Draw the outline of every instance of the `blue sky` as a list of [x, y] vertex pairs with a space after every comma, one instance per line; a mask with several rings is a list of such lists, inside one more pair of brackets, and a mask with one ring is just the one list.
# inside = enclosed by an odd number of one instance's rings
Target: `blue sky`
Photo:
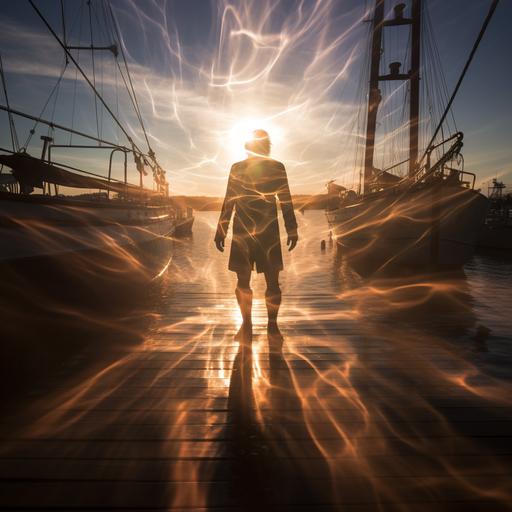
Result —
[[[364, 21], [373, 2], [361, 0], [254, 0], [238, 1], [178, 0], [165, 2], [145, 0], [112, 0], [111, 4], [122, 33], [123, 42], [151, 145], [168, 173], [174, 193], [218, 195], [223, 194], [230, 164], [243, 156], [242, 140], [249, 129], [261, 126], [269, 130], [274, 141], [273, 154], [286, 164], [293, 193], [320, 193], [330, 178], [349, 186], [359, 173], [354, 150], [358, 139], [358, 98], [364, 98], [360, 80], [367, 45], [368, 23]], [[453, 107], [457, 128], [465, 133], [465, 169], [477, 172], [479, 185], [498, 175], [512, 186], [512, 150], [510, 142], [512, 115], [511, 87], [512, 1], [502, 0]], [[0, 47], [12, 107], [38, 116], [63, 67], [63, 54], [27, 1], [0, 2]], [[449, 91], [453, 88], [489, 7], [490, 0], [426, 0]], [[94, 99], [88, 87], [77, 76], [71, 64], [66, 68], [57, 96], [53, 95], [43, 116], [92, 134], [97, 133]], [[111, 53], [96, 52], [96, 80], [106, 100], [141, 147], [145, 147], [144, 139]], [[381, 139], [376, 162], [383, 167], [400, 159], [406, 128], [400, 115], [393, 117], [402, 103], [403, 87], [382, 104], [380, 130], [395, 129], [391, 138]], [[64, 9], [69, 44], [90, 44], [87, 5], [86, 0], [64, 0]], [[94, 151], [63, 151], [54, 155], [94, 171], [105, 172], [106, 160]], [[35, 0], [56, 31], [62, 35], [60, 2], [53, 0]], [[111, 44], [102, 26], [103, 1], [92, 0], [94, 41]], [[110, 140], [126, 142], [106, 113], [99, 107], [98, 121], [102, 136]], [[401, 56], [407, 35], [386, 42], [383, 65]], [[0, 112], [0, 146], [10, 147], [6, 115]], [[40, 152], [39, 136], [47, 133], [47, 128], [39, 125], [28, 149], [36, 155]], [[20, 141], [25, 141], [32, 124], [17, 120]], [[90, 53], [80, 51], [80, 62], [92, 77]], [[53, 135], [57, 143], [69, 143], [69, 136], [56, 130]], [[429, 69], [422, 70], [423, 84], [428, 84]], [[135, 169], [130, 169], [131, 180], [137, 181]], [[424, 133], [432, 126], [425, 117]], [[75, 137], [73, 143], [84, 143]]]

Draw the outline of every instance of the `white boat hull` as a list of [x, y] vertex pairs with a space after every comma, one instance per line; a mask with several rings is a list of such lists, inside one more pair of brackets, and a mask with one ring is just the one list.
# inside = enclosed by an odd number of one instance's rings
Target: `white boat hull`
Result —
[[21, 259], [54, 256], [83, 251], [103, 251], [111, 253], [129, 246], [144, 244], [169, 235], [173, 234], [176, 224], [175, 211], [169, 206], [142, 206], [111, 203], [107, 205], [102, 203], [88, 205], [80, 202], [73, 204], [72, 200], [41, 201], [35, 200], [0, 200], [0, 261], [9, 261]]
[[488, 207], [488, 201], [481, 193], [461, 187], [443, 185], [426, 186], [417, 190], [411, 190], [399, 193], [388, 192], [378, 194], [351, 205], [327, 211], [327, 218], [334, 235], [346, 256], [355, 262], [374, 270], [392, 267], [462, 267], [473, 255], [480, 227], [485, 218]]

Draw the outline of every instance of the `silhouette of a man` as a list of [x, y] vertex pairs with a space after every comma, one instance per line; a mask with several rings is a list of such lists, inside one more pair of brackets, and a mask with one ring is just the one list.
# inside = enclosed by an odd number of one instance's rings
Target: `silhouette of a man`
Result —
[[233, 225], [233, 237], [229, 261], [229, 270], [236, 272], [238, 280], [235, 293], [243, 318], [242, 331], [252, 331], [252, 321], [251, 314], [253, 294], [250, 285], [251, 273], [255, 265], [257, 273], [264, 273], [266, 281], [266, 304], [268, 315], [268, 334], [279, 334], [277, 318], [281, 300], [281, 292], [279, 284], [279, 273], [283, 268], [283, 263], [279, 232], [276, 198], [279, 199], [288, 236], [287, 243], [290, 251], [294, 249], [298, 241], [297, 226], [285, 168], [282, 163], [270, 158], [271, 141], [267, 132], [263, 130], [254, 130], [252, 139], [245, 144], [248, 156], [245, 160], [235, 163], [231, 168], [226, 193], [219, 220], [215, 237], [215, 243], [218, 250], [223, 252], [226, 236], [233, 210], [235, 210]]

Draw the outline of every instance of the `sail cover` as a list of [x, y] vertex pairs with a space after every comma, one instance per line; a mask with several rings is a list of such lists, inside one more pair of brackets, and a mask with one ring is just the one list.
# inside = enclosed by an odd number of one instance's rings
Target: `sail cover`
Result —
[[48, 163], [24, 153], [18, 153], [9, 155], [0, 155], [0, 163], [12, 169], [12, 173], [16, 179], [20, 184], [22, 190], [30, 191], [34, 188], [43, 188], [43, 182], [64, 186], [78, 188], [107, 190], [120, 193], [139, 193], [143, 192], [150, 195], [158, 195], [157, 192], [141, 188], [134, 185], [117, 182], [97, 177], [80, 175], [69, 171], [50, 163]]

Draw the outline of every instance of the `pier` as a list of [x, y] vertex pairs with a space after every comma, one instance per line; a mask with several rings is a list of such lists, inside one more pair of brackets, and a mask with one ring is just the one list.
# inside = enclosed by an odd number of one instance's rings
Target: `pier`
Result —
[[331, 246], [321, 254], [321, 212], [306, 214], [301, 220], [302, 237], [296, 253], [289, 257], [283, 279], [285, 293], [280, 319], [283, 342], [268, 340], [261, 279], [255, 280], [254, 329], [252, 344], [234, 341], [240, 320], [225, 259], [211, 247], [213, 214], [199, 214], [193, 239], [179, 243], [157, 308], [146, 311], [155, 317], [138, 342], [99, 350], [96, 344], [63, 362], [51, 376], [22, 396], [1, 419], [0, 508], [12, 510], [416, 510], [507, 510], [511, 497], [512, 456], [511, 355], [507, 321], [498, 309], [490, 317], [483, 302], [474, 301], [472, 293], [479, 276], [466, 275], [413, 283], [397, 279], [364, 280], [346, 268]]
[[44, 2], [1, 2], [0, 103], [0, 511], [343, 512], [512, 512], [512, 195], [504, 190], [511, 179], [509, 45], [512, 2], [336, 1], [111, 2], [107, 0]]

